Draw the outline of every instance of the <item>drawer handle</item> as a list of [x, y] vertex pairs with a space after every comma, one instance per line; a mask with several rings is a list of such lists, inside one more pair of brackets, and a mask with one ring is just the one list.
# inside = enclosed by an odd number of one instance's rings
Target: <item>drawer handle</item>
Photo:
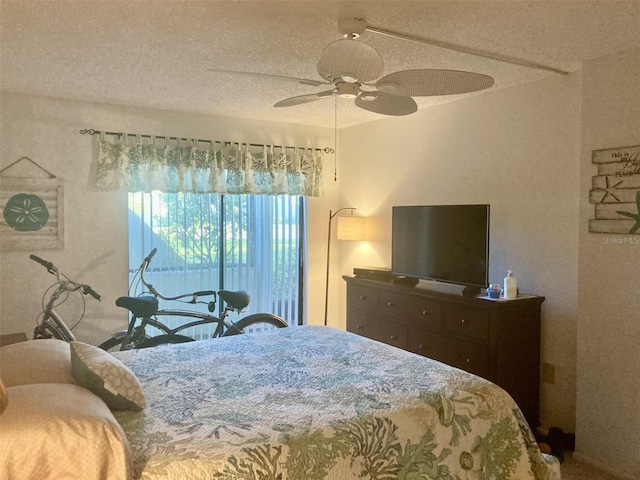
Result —
[[366, 300], [367, 298], [366, 296], [362, 295], [358, 297], [360, 298], [358, 299], [362, 300]]
[[387, 304], [389, 307], [393, 307], [396, 305], [392, 302], [388, 302]]
[[390, 336], [391, 340], [396, 340], [399, 338], [395, 335], [392, 335]]
[[467, 358], [466, 361], [467, 365], [468, 364], [471, 362], [470, 358]]
[[362, 330], [363, 328], [363, 326], [361, 325], [357, 325], [356, 328], [358, 330]]
[[424, 350], [424, 345], [420, 344], [418, 348], [420, 349], [418, 350]]
[[422, 315], [426, 316], [430, 315], [430, 312], [426, 310], [423, 310], [422, 313]]
[[465, 319], [463, 319], [465, 318], [461, 319], [461, 324], [464, 325], [467, 323]]

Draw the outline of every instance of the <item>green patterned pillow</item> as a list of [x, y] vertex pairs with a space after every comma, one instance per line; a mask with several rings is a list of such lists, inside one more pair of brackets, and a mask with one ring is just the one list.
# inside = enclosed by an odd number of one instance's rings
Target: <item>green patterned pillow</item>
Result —
[[138, 380], [132, 371], [119, 360], [107, 352], [97, 347], [80, 342], [71, 342], [71, 361], [74, 373], [78, 384], [90, 390], [101, 398], [109, 408], [116, 410], [142, 410], [146, 405], [145, 397]]

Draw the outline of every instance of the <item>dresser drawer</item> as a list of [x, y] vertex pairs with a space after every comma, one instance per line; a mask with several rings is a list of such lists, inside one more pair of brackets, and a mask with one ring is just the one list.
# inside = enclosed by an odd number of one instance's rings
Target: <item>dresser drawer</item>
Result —
[[419, 328], [411, 328], [409, 332], [408, 346], [408, 350], [412, 352], [467, 371], [479, 376], [487, 378], [490, 376], [489, 365], [489, 347], [475, 342], [470, 342], [456, 338], [450, 337]]
[[408, 333], [408, 350], [414, 353], [424, 356], [432, 358], [438, 350], [438, 343], [440, 342], [441, 336], [436, 334], [431, 330], [414, 326], [410, 326]]
[[443, 356], [441, 361], [469, 372], [485, 378], [489, 378], [489, 358], [488, 349], [481, 345], [470, 342], [464, 342], [461, 344], [457, 344], [458, 349], [448, 350]]
[[347, 331], [354, 333], [403, 349], [407, 349], [407, 326], [401, 323], [369, 316], [368, 315], [352, 311], [349, 315], [347, 322]]
[[412, 324], [416, 323], [422, 326], [429, 326], [438, 329], [441, 316], [441, 309], [440, 302], [436, 300], [420, 297], [413, 295], [393, 292], [381, 291], [379, 295], [379, 300], [378, 311], [381, 317], [398, 319]]
[[443, 305], [442, 318], [442, 327], [444, 331], [452, 334], [464, 336], [485, 342], [489, 342], [489, 312], [484, 310], [451, 303]]
[[408, 320], [413, 323], [418, 327], [436, 331], [440, 330], [441, 326], [441, 302], [435, 300], [424, 298], [416, 298], [410, 308], [409, 316]]
[[412, 300], [410, 296], [394, 292], [381, 291], [379, 298], [379, 312], [381, 316], [388, 318], [395, 318], [402, 319], [406, 317], [408, 308], [408, 305]]
[[378, 309], [378, 289], [357, 285], [350, 285], [348, 289], [348, 304], [350, 309], [370, 313], [377, 313]]
[[487, 346], [471, 341], [467, 341], [433, 334], [429, 340], [421, 343], [426, 346], [424, 354], [422, 351], [416, 352], [444, 363], [464, 370], [477, 375], [490, 379], [489, 360], [489, 350]]

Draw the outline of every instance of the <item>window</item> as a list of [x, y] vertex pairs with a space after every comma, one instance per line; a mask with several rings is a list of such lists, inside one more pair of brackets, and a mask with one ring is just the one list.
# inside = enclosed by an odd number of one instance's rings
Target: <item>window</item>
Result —
[[[200, 290], [246, 290], [251, 297], [251, 304], [234, 321], [244, 315], [259, 312], [270, 312], [282, 317], [291, 325], [302, 324], [302, 263], [304, 243], [304, 224], [305, 202], [303, 196], [232, 195], [177, 193], [154, 193], [129, 193], [129, 270], [131, 279], [144, 258], [152, 248], [158, 248], [145, 277], [161, 292], [168, 296]], [[199, 338], [206, 338], [210, 335], [206, 327], [196, 327], [198, 331], [185, 331], [185, 334]], [[163, 302], [163, 308], [183, 308], [191, 306], [180, 303]]]

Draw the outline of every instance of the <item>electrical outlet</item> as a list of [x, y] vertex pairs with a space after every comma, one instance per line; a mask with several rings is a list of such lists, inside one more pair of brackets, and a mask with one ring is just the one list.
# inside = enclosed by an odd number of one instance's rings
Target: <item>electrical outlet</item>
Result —
[[541, 372], [541, 380], [546, 383], [555, 384], [555, 365], [550, 363], [543, 362]]

